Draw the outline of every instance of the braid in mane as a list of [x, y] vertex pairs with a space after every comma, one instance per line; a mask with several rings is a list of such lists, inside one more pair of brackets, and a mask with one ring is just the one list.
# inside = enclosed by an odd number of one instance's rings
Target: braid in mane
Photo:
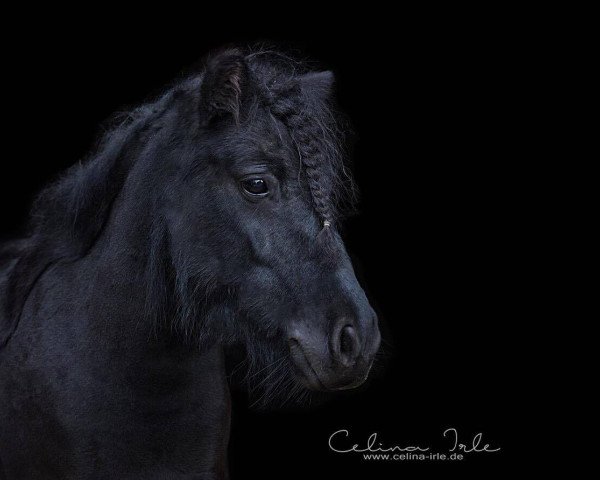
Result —
[[275, 113], [282, 118], [291, 131], [291, 135], [296, 145], [302, 163], [304, 167], [315, 210], [322, 221], [325, 228], [334, 222], [334, 212], [331, 203], [331, 193], [324, 170], [328, 163], [319, 140], [320, 129], [298, 106], [283, 113], [279, 108], [275, 108]]
[[[323, 227], [319, 235], [320, 239], [331, 237], [334, 225], [341, 212], [352, 211], [356, 196], [353, 180], [345, 164], [345, 136], [349, 126], [347, 120], [335, 107], [335, 102], [330, 89], [333, 78], [331, 72], [319, 72], [312, 69], [310, 65], [279, 52], [266, 50], [258, 50], [247, 56], [250, 68], [254, 75], [261, 101], [270, 110], [271, 114], [286, 126], [297, 150], [310, 192], [313, 206]], [[312, 84], [307, 87], [307, 81]]]

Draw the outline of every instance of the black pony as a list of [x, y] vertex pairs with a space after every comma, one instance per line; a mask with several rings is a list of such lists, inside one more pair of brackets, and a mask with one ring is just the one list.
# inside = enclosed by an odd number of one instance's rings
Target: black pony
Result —
[[277, 52], [229, 50], [213, 55], [203, 72], [174, 86], [155, 102], [138, 108], [111, 132], [90, 159], [71, 168], [61, 179], [42, 192], [33, 209], [29, 236], [1, 246], [0, 286], [0, 478], [97, 478], [118, 479], [225, 478], [230, 404], [225, 362], [229, 349], [243, 344], [247, 356], [249, 388], [258, 388], [260, 402], [290, 397], [309, 390], [334, 390], [355, 387], [365, 380], [380, 340], [376, 317], [357, 281], [336, 227], [341, 204], [350, 181], [343, 167], [340, 128], [331, 100], [333, 77], [330, 72], [313, 72]]

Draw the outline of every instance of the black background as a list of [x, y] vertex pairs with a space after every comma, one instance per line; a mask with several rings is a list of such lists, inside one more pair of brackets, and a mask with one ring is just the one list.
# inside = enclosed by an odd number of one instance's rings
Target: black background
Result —
[[[385, 355], [368, 385], [310, 411], [250, 412], [243, 394], [235, 394], [230, 456], [233, 478], [396, 478], [407, 473], [496, 472], [514, 458], [516, 435], [511, 426], [512, 413], [521, 400], [510, 370], [519, 323], [528, 317], [520, 302], [526, 291], [526, 280], [518, 267], [522, 226], [528, 222], [520, 207], [524, 155], [520, 140], [526, 134], [527, 72], [536, 57], [519, 26], [486, 12], [475, 21], [459, 12], [451, 18], [442, 13], [434, 17], [381, 16], [278, 26], [243, 28], [209, 18], [179, 26], [180, 18], [122, 23], [115, 14], [112, 23], [93, 26], [91, 16], [76, 22], [25, 22], [5, 50], [4, 65], [10, 73], [4, 77], [4, 151], [0, 181], [2, 236], [15, 235], [23, 225], [34, 194], [59, 172], [85, 155], [100, 132], [99, 125], [113, 113], [150, 97], [217, 46], [266, 40], [300, 51], [336, 72], [339, 103], [351, 118], [358, 137], [354, 157], [354, 171], [361, 193], [360, 214], [347, 222], [344, 234], [362, 282], [380, 317], [386, 336]], [[345, 427], [359, 443], [374, 431], [388, 444], [426, 444], [443, 450], [442, 430], [455, 426], [465, 441], [482, 431], [485, 441], [503, 449], [497, 454], [471, 454], [462, 462], [367, 462], [356, 456], [335, 454], [327, 449], [329, 434]]]

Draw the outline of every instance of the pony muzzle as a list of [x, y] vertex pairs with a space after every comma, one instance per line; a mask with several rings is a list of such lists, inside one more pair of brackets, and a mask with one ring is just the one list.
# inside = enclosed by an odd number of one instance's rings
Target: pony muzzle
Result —
[[308, 327], [295, 327], [289, 336], [288, 341], [290, 352], [298, 378], [303, 385], [312, 390], [329, 391], [350, 389], [361, 385], [367, 378], [381, 339], [376, 319], [371, 320], [366, 327], [361, 328], [354, 322], [342, 317], [335, 323], [328, 334], [317, 335]]

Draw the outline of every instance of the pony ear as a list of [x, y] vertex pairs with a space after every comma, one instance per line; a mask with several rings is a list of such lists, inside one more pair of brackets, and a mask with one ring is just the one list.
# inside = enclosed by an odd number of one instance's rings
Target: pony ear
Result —
[[237, 124], [239, 117], [243, 90], [247, 81], [247, 66], [243, 54], [236, 48], [222, 52], [209, 60], [207, 66], [201, 86], [200, 107], [200, 113], [205, 126], [217, 118], [225, 117], [229, 115], [233, 116]]
[[310, 72], [299, 77], [300, 87], [305, 95], [313, 96], [319, 99], [324, 99], [331, 96], [335, 79], [333, 72], [329, 71], [324, 71], [320, 72]]

